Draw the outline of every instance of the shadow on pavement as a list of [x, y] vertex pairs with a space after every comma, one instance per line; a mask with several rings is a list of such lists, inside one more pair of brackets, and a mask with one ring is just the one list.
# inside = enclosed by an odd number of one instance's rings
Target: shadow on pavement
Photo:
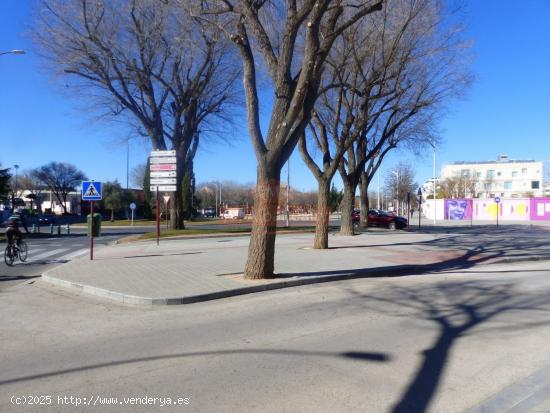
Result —
[[[362, 294], [347, 288], [350, 293], [356, 296], [369, 311], [380, 312], [395, 316], [416, 317], [436, 323], [439, 333], [431, 347], [422, 351], [422, 362], [407, 388], [393, 408], [393, 413], [416, 412], [425, 412], [437, 390], [445, 369], [450, 352], [457, 340], [468, 335], [471, 330], [501, 315], [512, 312], [550, 312], [550, 291], [540, 291], [534, 294], [526, 294], [516, 290], [513, 283], [496, 285], [489, 281], [473, 281], [457, 282], [449, 281], [430, 286], [425, 285], [409, 287], [394, 285], [377, 294]], [[510, 331], [550, 325], [550, 319], [534, 323], [532, 321], [505, 326], [503, 330]]]
[[3, 380], [0, 381], [0, 386], [3, 385], [46, 378], [83, 371], [120, 366], [136, 363], [151, 362], [159, 360], [165, 360], [186, 358], [190, 357], [221, 356], [257, 354], [278, 355], [296, 357], [340, 357], [365, 361], [380, 362], [386, 362], [390, 360], [390, 356], [386, 353], [370, 352], [360, 352], [356, 351], [342, 352], [304, 351], [271, 349], [237, 349], [233, 350], [225, 350], [181, 353], [155, 356], [108, 362], [66, 369]]

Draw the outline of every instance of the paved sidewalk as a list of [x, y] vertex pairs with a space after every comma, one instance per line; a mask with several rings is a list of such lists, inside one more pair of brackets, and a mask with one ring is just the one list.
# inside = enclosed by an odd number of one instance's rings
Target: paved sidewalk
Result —
[[140, 242], [103, 247], [96, 250], [93, 262], [86, 256], [43, 273], [44, 281], [82, 293], [95, 295], [125, 303], [150, 305], [183, 304], [291, 286], [361, 277], [403, 276], [429, 272], [442, 272], [468, 268], [478, 264], [543, 259], [550, 259], [550, 228], [541, 228], [509, 225], [498, 229], [493, 226], [430, 229], [424, 232], [384, 231], [371, 231], [352, 237], [331, 234], [329, 240], [330, 250], [312, 250], [313, 234], [286, 234], [277, 236], [276, 263], [277, 278], [257, 281], [245, 280], [242, 276], [248, 250], [249, 236], [175, 240], [163, 239], [158, 247], [154, 241]]

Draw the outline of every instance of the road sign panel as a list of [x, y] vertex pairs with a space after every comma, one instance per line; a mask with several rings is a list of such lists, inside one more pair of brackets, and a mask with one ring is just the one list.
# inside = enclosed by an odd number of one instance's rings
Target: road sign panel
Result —
[[175, 178], [176, 176], [176, 171], [152, 171], [154, 172], [150, 172], [150, 177], [153, 178]]
[[174, 157], [151, 157], [150, 160], [150, 164], [175, 164], [176, 162], [176, 158]]
[[176, 185], [173, 185], [153, 186], [154, 185], [150, 186], [150, 191], [152, 192], [156, 192], [158, 187], [158, 191], [161, 192], [175, 192], [176, 190]]
[[150, 167], [150, 171], [176, 171], [176, 165], [174, 164], [151, 164]]
[[499, 203], [500, 201], [500, 197], [495, 197], [494, 199], [495, 203]]
[[136, 208], [136, 204], [132, 202], [129, 206], [130, 208], [130, 209], [134, 210]]
[[89, 181], [82, 181], [82, 200], [87, 201], [93, 201], [102, 199], [102, 186], [101, 182]]
[[176, 183], [176, 178], [151, 178], [150, 181], [150, 185], [175, 185]]
[[174, 150], [152, 150], [150, 154], [151, 157], [153, 157], [170, 156], [175, 157], [176, 155], [176, 151]]

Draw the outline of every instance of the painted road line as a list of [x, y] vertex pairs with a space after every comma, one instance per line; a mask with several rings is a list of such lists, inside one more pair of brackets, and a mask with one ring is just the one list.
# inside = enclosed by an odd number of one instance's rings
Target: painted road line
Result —
[[32, 254], [32, 256], [29, 252], [29, 261], [33, 262], [39, 260], [41, 260], [47, 257], [55, 255], [70, 250], [69, 248], [59, 248], [61, 249], [57, 249], [49, 250], [41, 254], [36, 255]]

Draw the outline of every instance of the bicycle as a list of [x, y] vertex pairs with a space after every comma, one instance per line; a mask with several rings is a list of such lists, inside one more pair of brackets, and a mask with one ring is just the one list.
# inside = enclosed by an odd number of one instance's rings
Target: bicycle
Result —
[[27, 244], [20, 238], [16, 240], [18, 241], [13, 241], [6, 246], [4, 254], [4, 259], [7, 266], [12, 266], [15, 260], [19, 258], [21, 262], [25, 262], [27, 258], [28, 250]]

